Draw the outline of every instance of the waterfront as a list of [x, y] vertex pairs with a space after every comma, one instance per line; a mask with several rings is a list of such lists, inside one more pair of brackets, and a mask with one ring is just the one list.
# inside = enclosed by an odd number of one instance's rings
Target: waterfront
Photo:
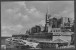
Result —
[[[25, 50], [21, 48], [17, 48], [12, 45], [8, 46], [6, 46], [6, 45], [5, 39], [9, 37], [2, 37], [1, 42], [1, 46], [4, 45], [7, 47], [6, 48], [4, 47], [1, 49], [4, 50], [3, 48], [5, 48], [7, 50]], [[74, 48], [73, 44], [72, 47], [68, 47], [64, 46], [65, 47], [55, 48], [58, 49], [70, 49], [68, 48], [74, 49]], [[27, 49], [31, 49], [29, 48], [24, 48]], [[41, 40], [36, 39], [39, 41]], [[35, 48], [30, 48], [33, 49]], [[53, 48], [48, 48], [51, 49]], [[35, 49], [37, 49], [36, 47]], [[67, 37], [66, 36], [66, 38], [67, 38]], [[39, 48], [38, 47], [38, 49], [39, 49]]]

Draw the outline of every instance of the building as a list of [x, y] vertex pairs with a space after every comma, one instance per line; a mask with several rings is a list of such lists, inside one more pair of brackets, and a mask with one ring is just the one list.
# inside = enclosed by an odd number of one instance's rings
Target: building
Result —
[[41, 29], [41, 32], [43, 32], [45, 27], [41, 25], [39, 25]]
[[37, 40], [35, 41], [41, 40], [42, 42], [43, 38], [45, 40], [49, 39], [47, 40], [52, 40], [53, 34], [51, 33], [47, 33], [43, 32], [45, 33], [41, 32], [40, 33], [36, 33], [33, 35], [29, 35], [29, 39], [30, 38], [33, 40]]
[[71, 37], [71, 44], [74, 45], [75, 41], [74, 42], [75, 36], [75, 34], [72, 34]]
[[[69, 29], [70, 28], [71, 19], [67, 17], [62, 17], [58, 19], [58, 18], [55, 17], [51, 17], [51, 15], [50, 14], [48, 14], [48, 10], [46, 14], [46, 23], [45, 23], [45, 28], [44, 28], [42, 33], [41, 26], [36, 25], [36, 26], [31, 28], [31, 35], [30, 34], [28, 39], [34, 40], [40, 43], [44, 43], [43, 45], [44, 46], [45, 43], [50, 44], [50, 45], [55, 44], [55, 45], [57, 44], [60, 45], [60, 44], [67, 44], [68, 45], [72, 40], [73, 39], [73, 36], [71, 36], [72, 32], [69, 31], [67, 31], [67, 29]], [[47, 46], [45, 45], [45, 46]], [[51, 17], [51, 18], [50, 17]], [[64, 30], [64, 31], [63, 31]], [[65, 30], [66, 30], [66, 31]], [[65, 32], [64, 31], [65, 31]], [[58, 43], [59, 43], [59, 44]], [[64, 45], [63, 46], [64, 46]]]
[[24, 39], [28, 38], [28, 35], [22, 34], [15, 34], [17, 35], [12, 35], [13, 38], [18, 39]]
[[71, 27], [73, 23], [73, 22], [72, 18], [66, 17], [62, 17], [62, 23], [63, 27]]
[[31, 28], [31, 34], [37, 33], [41, 32], [41, 27], [37, 25], [36, 26]]

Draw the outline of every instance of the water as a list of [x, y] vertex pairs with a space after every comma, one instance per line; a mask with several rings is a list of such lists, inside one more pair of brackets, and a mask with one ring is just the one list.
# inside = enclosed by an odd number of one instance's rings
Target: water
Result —
[[[59, 38], [60, 38], [66, 41], [66, 40], [70, 41], [71, 40], [71, 36], [53, 36], [53, 40], [55, 40]], [[6, 45], [5, 39], [10, 38], [8, 37], [1, 37], [1, 45]], [[3, 50], [7, 50], [5, 49], [10, 50], [25, 50], [26, 48], [25, 49], [17, 48], [8, 48], [4, 49], [0, 49]]]

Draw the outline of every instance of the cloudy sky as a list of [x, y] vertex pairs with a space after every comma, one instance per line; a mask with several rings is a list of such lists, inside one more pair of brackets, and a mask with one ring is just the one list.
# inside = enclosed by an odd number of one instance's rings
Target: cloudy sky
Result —
[[1, 36], [11, 36], [13, 34], [25, 33], [27, 29], [31, 28], [32, 26], [36, 25], [40, 24], [39, 25], [42, 24], [40, 25], [44, 25], [45, 21], [45, 16], [47, 11], [47, 7], [49, 7], [49, 14], [50, 12], [51, 16], [55, 16], [62, 17], [60, 16], [66, 17], [70, 17], [74, 19], [74, 2], [72, 1], [16, 1], [18, 2], [14, 1], [16, 2], [12, 1], [14, 2], [1, 2]]

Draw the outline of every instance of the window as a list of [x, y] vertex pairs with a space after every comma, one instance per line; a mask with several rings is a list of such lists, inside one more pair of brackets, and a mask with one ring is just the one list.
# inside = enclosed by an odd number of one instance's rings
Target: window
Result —
[[55, 33], [55, 30], [54, 31]]
[[52, 32], [52, 31], [51, 30], [51, 32]]
[[56, 32], [58, 31], [57, 29]]

